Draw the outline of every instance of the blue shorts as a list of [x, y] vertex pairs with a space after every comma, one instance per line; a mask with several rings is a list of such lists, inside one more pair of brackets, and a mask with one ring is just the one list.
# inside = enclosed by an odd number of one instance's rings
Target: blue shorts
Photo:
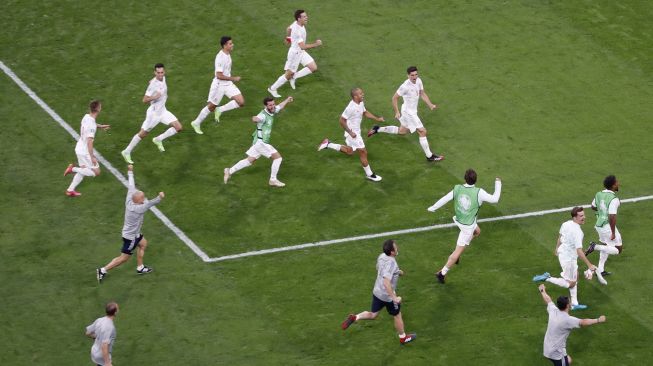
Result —
[[549, 357], [549, 359], [553, 364], [555, 366], [566, 366], [570, 365], [570, 363], [567, 355], [566, 355], [561, 359], [557, 360], [551, 359]]
[[133, 240], [127, 239], [123, 237], [123, 245], [121, 251], [121, 252], [125, 254], [132, 255], [135, 248], [139, 244], [143, 237], [143, 235], [141, 234]]
[[386, 302], [380, 299], [373, 295], [371, 307], [371, 312], [376, 313], [380, 311], [381, 309], [385, 307], [390, 315], [395, 316], [399, 314], [401, 306], [391, 301], [390, 302]]

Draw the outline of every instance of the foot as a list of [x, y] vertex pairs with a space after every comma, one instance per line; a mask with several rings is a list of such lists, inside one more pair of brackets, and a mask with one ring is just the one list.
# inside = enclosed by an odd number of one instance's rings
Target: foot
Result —
[[269, 181], [269, 185], [275, 187], [285, 187], [285, 183], [282, 182], [276, 179], [270, 179]]
[[382, 177], [377, 175], [373, 173], [372, 175], [366, 176], [366, 178], [372, 181], [377, 182], [378, 182], [382, 180]]
[[607, 271], [601, 271], [601, 275], [603, 276], [607, 276], [612, 275], [612, 273]]
[[597, 271], [596, 270], [595, 274], [599, 283], [603, 285], [607, 285], [608, 283], [604, 278], [602, 274]]
[[227, 183], [230, 178], [231, 174], [230, 175], [230, 170], [229, 168], [225, 168], [224, 171], [224, 184], [228, 184]]
[[378, 133], [379, 126], [377, 125], [375, 125], [368, 131], [367, 136], [367, 137], [371, 137], [373, 135]]
[[214, 118], [216, 123], [218, 123], [220, 122], [220, 118], [222, 113], [219, 108], [220, 107], [216, 107], [216, 109], [214, 111]]
[[329, 146], [327, 145], [331, 142], [328, 139], [324, 139], [318, 146], [317, 151], [320, 151], [325, 149]]
[[74, 171], [72, 170], [74, 166], [73, 164], [69, 164], [65, 170], [63, 175], [66, 176], [72, 173]]
[[544, 274], [534, 276], [532, 280], [535, 282], [540, 282], [544, 281], [552, 276], [547, 272], [543, 273]]
[[296, 83], [295, 85], [296, 80], [293, 76], [289, 81], [290, 88], [291, 87], [294, 91], [296, 88]]
[[439, 271], [435, 274], [437, 281], [443, 284], [445, 283], [445, 275], [442, 274], [441, 271]]
[[165, 152], [165, 150], [161, 141], [160, 141], [155, 138], [153, 138], [152, 141], [157, 147], [158, 148], [160, 152]]
[[280, 98], [281, 96], [277, 91], [270, 88], [267, 89], [267, 90], [272, 96], [276, 98]]
[[585, 254], [586, 256], [593, 252], [595, 250], [595, 246], [598, 244], [594, 242], [590, 242], [588, 249], [585, 252]]
[[82, 195], [82, 194], [76, 191], [66, 191], [66, 193], [65, 194], [70, 197], [77, 197]]
[[136, 270], [137, 274], [147, 274], [153, 272], [153, 269], [149, 267], [145, 266], [142, 266], [144, 267], [139, 270], [138, 269]]
[[126, 152], [127, 151], [122, 151], [121, 154], [124, 160], [129, 164], [134, 164], [134, 163], [131, 158], [130, 153]]
[[584, 310], [588, 308], [588, 306], [583, 304], [575, 304], [577, 305], [572, 305], [571, 309], [572, 311], [579, 310]]
[[103, 273], [100, 268], [97, 268], [96, 271], [96, 276], [98, 283], [101, 283], [106, 275], [107, 275], [107, 273]]
[[432, 162], [438, 162], [444, 160], [444, 155], [442, 155], [432, 154], [431, 156], [426, 158], [427, 161]]
[[192, 127], [196, 133], [202, 135], [203, 133], [200, 128], [200, 124], [195, 121], [192, 121], [191, 124]]
[[347, 318], [342, 322], [341, 327], [344, 331], [345, 330], [352, 324], [356, 321], [356, 315], [352, 314], [349, 314]]
[[411, 334], [406, 334], [404, 337], [400, 338], [400, 342], [401, 344], [405, 344], [414, 341], [416, 338], [416, 334], [414, 333], [409, 333]]

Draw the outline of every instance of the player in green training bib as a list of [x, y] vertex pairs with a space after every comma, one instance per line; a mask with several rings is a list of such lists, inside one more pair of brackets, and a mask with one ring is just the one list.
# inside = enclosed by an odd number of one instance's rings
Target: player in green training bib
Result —
[[445, 283], [445, 277], [447, 273], [453, 265], [458, 263], [460, 257], [467, 246], [471, 243], [472, 239], [480, 235], [480, 229], [477, 224], [477, 217], [478, 211], [483, 202], [496, 203], [499, 201], [501, 190], [501, 180], [497, 177], [495, 181], [495, 193], [491, 195], [481, 188], [474, 187], [478, 176], [473, 169], [468, 169], [465, 173], [464, 179], [466, 183], [462, 185], [457, 185], [447, 194], [441, 198], [433, 205], [426, 210], [434, 212], [448, 202], [454, 200], [455, 215], [453, 218], [455, 224], [459, 227], [460, 231], [456, 248], [449, 257], [446, 264], [441, 270], [436, 273], [437, 280], [441, 283]]
[[252, 121], [256, 124], [256, 129], [253, 134], [253, 142], [251, 147], [246, 153], [247, 157], [236, 163], [233, 167], [224, 169], [224, 182], [226, 185], [232, 174], [251, 165], [261, 156], [272, 159], [271, 174], [270, 173], [269, 185], [275, 187], [283, 187], [286, 185], [277, 179], [277, 175], [282, 161], [282, 158], [278, 151], [270, 144], [270, 139], [274, 122], [274, 117], [289, 103], [294, 99], [290, 96], [277, 106], [273, 98], [267, 97], [263, 100], [264, 109], [257, 115], [252, 117]]

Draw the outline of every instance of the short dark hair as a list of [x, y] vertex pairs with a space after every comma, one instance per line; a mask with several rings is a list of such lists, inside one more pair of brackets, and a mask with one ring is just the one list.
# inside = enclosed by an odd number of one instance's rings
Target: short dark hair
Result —
[[270, 97], [265, 97], [263, 100], [263, 105], [266, 106], [267, 106], [267, 105], [270, 101], [274, 101], [274, 98]]
[[407, 74], [409, 74], [413, 72], [418, 71], [417, 67], [415, 66], [409, 66], [407, 69]]
[[464, 178], [466, 183], [470, 185], [474, 185], [476, 183], [477, 179], [477, 174], [474, 170], [470, 168], [465, 173]]
[[353, 98], [356, 91], [361, 90], [362, 90], [362, 89], [358, 87], [353, 87], [355, 88], [352, 88], [350, 92], [350, 96]]
[[110, 316], [114, 316], [117, 313], [118, 309], [118, 304], [115, 302], [109, 302], [108, 304], [107, 302], [105, 309], [106, 315]]
[[89, 105], [89, 109], [91, 113], [95, 113], [98, 112], [101, 105], [101, 101], [97, 100], [92, 100]]
[[390, 256], [391, 252], [394, 251], [395, 240], [391, 239], [387, 239], [383, 244], [383, 251], [386, 255]]
[[565, 310], [567, 307], [569, 303], [569, 298], [566, 296], [561, 296], [557, 298], [556, 305], [559, 310]]
[[305, 12], [305, 10], [301, 9], [299, 9], [295, 11], [294, 16], [295, 20], [298, 20], [303, 12], [304, 14]]
[[609, 190], [611, 190], [615, 184], [617, 180], [617, 179], [614, 175], [610, 175], [606, 177], [603, 182], [605, 188]]
[[222, 36], [220, 40], [220, 43], [221, 47], [224, 47], [225, 44], [232, 39], [230, 36]]
[[584, 210], [583, 207], [577, 206], [571, 210], [571, 217], [573, 218], [577, 216], [579, 212], [582, 212]]
[[165, 68], [164, 64], [162, 63], [156, 63], [154, 66], [154, 70], [158, 69], [159, 68]]

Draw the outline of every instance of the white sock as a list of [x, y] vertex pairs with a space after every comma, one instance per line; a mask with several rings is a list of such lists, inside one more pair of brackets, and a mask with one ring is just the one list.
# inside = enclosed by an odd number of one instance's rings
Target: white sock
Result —
[[204, 120], [211, 112], [206, 105], [200, 112], [197, 117], [193, 122], [194, 122], [199, 125], [201, 125], [201, 124]]
[[129, 155], [132, 151], [141, 140], [140, 136], [138, 134], [134, 135], [134, 136], [129, 144], [125, 150]]
[[340, 151], [341, 147], [341, 145], [339, 144], [329, 142], [327, 145], [327, 148], [334, 149], [332, 150]]
[[550, 278], [546, 279], [546, 282], [549, 282], [564, 288], [569, 288], [569, 282], [563, 278], [549, 277]]
[[445, 265], [441, 270], [442, 271], [440, 271], [442, 275], [446, 275], [450, 269]]
[[312, 72], [308, 67], [304, 67], [303, 69], [294, 74], [293, 78], [295, 79], [299, 79], [300, 78], [311, 74]]
[[379, 127], [378, 132], [381, 132], [391, 134], [398, 134], [399, 128], [400, 127], [394, 126], [385, 126], [383, 127]]
[[398, 335], [400, 339], [401, 338], [403, 338], [407, 336], [405, 335], [407, 334], [403, 333]]
[[619, 253], [618, 249], [616, 247], [605, 245], [596, 245], [594, 249], [603, 253], [604, 252], [610, 255], [618, 255]]
[[100, 268], [101, 273], [107, 274], [105, 273], [107, 273], [107, 269], [106, 271], [105, 267], [101, 267], [103, 268]]
[[136, 269], [138, 270], [142, 270], [144, 267], [144, 265], [140, 265], [139, 267], [138, 265]]
[[288, 81], [285, 76], [285, 74], [283, 74], [274, 82], [270, 88], [272, 90], [276, 90], [282, 86]]
[[277, 158], [279, 159], [274, 159], [272, 162], [271, 171], [270, 180], [276, 180], [277, 178], [277, 174], [279, 170], [282, 160], [282, 158]]
[[426, 156], [426, 157], [430, 157], [433, 155], [430, 149], [427, 137], [419, 137], [419, 142]]
[[600, 255], [597, 271], [598, 269], [599, 273], [604, 271], [604, 267], [609, 255], [607, 252], [602, 251], [599, 253]]
[[248, 159], [243, 159], [235, 164], [234, 166], [229, 169], [229, 173], [232, 174], [233, 174], [238, 171], [251, 165], [251, 164]]
[[157, 142], [158, 141], [162, 141], [171, 136], [175, 135], [177, 132], [177, 131], [174, 127], [170, 127], [163, 133], [156, 137]]
[[70, 185], [67, 190], [68, 191], [74, 191], [77, 186], [81, 183], [84, 178], [84, 175], [80, 173], [76, 173]]
[[578, 305], [579, 303], [577, 295], [578, 284], [572, 288], [569, 289], [570, 292], [571, 302], [572, 305]]
[[239, 104], [234, 100], [232, 100], [226, 104], [222, 106], [218, 107], [219, 111], [223, 113], [230, 110], [234, 109], [239, 108]]
[[363, 168], [367, 176], [371, 176], [373, 173], [369, 165], [369, 163], [367, 166], [363, 166]]
[[91, 168], [87, 168], [75, 167], [72, 170], [73, 172], [81, 174], [84, 176], [90, 176], [88, 177], [95, 176], [95, 174]]

